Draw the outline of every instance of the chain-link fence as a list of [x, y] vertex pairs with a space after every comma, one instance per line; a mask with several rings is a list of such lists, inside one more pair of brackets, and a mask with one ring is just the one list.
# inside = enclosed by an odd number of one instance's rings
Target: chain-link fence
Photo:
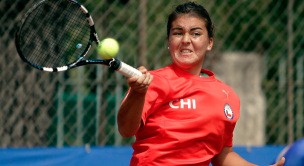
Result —
[[[32, 68], [22, 62], [16, 51], [14, 41], [15, 28], [22, 15], [34, 0], [0, 0], [0, 76], [0, 147], [64, 146], [89, 144], [94, 145], [116, 145], [129, 144], [133, 143], [133, 138], [123, 139], [118, 133], [115, 116], [128, 87], [122, 75], [116, 73], [102, 66], [94, 65], [73, 69], [69, 71], [60, 73], [46, 73]], [[215, 44], [204, 67], [209, 69], [212, 65], [212, 58], [222, 52], [231, 51], [253, 52], [261, 55], [263, 66], [262, 71], [263, 81], [262, 86], [267, 100], [266, 129], [266, 144], [286, 144], [303, 137], [304, 127], [303, 107], [304, 99], [303, 85], [304, 43], [304, 0], [216, 0], [212, 1], [202, 0], [196, 0], [207, 8], [216, 27]], [[157, 69], [171, 63], [166, 41], [166, 17], [176, 5], [184, 1], [178, 0], [84, 0], [79, 0], [87, 7], [95, 22], [99, 38], [112, 37], [118, 40], [121, 48], [117, 58], [135, 67], [144, 65], [150, 70]], [[90, 51], [88, 57], [93, 58], [98, 57], [94, 46]]]

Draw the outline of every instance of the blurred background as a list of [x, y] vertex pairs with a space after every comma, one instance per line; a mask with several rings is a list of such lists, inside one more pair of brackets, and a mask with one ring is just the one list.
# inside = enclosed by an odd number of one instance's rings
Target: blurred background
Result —
[[[209, 69], [215, 72], [219, 79], [233, 87], [241, 99], [241, 117], [235, 132], [235, 145], [245, 146], [266, 145], [287, 145], [303, 137], [304, 127], [304, 82], [304, 29], [304, 0], [298, 0], [201, 0], [195, 0], [208, 10], [215, 27], [214, 47], [207, 55], [203, 68]], [[14, 42], [15, 28], [24, 13], [35, 0], [0, 0], [0, 114], [0, 148], [39, 147], [102, 146], [128, 146], [133, 143], [134, 138], [123, 139], [117, 131], [116, 115], [122, 101], [128, 89], [127, 85], [123, 76], [103, 66], [94, 65], [77, 68], [61, 73], [47, 73], [33, 68], [22, 62], [17, 53]], [[120, 52], [116, 57], [135, 67], [143, 65], [151, 71], [171, 64], [170, 54], [167, 48], [166, 31], [167, 16], [181, 0], [161, 0], [157, 1], [139, 0], [79, 0], [88, 10], [94, 19], [96, 29], [100, 39], [111, 37], [116, 39], [120, 44]], [[88, 54], [88, 58], [99, 58], [94, 45]]]

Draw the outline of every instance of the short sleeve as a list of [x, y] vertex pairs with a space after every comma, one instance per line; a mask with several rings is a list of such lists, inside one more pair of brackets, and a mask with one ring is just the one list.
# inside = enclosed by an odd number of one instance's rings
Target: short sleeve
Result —
[[[143, 110], [142, 115], [142, 120], [144, 126], [147, 118], [164, 103], [165, 103], [165, 100], [170, 90], [170, 88], [166, 79], [161, 76], [152, 73], [153, 77], [153, 80], [149, 86], [145, 97], [145, 101]], [[128, 95], [131, 89], [131, 87], [128, 92], [123, 101], [124, 102]]]
[[235, 98], [235, 100], [234, 104], [232, 103], [230, 104], [233, 104], [235, 109], [234, 114], [234, 118], [233, 123], [232, 123], [227, 127], [226, 132], [227, 130], [226, 136], [226, 140], [227, 140], [224, 145], [227, 146], [232, 146], [233, 144], [233, 134], [235, 127], [240, 115], [240, 101], [237, 95], [234, 93], [232, 93], [233, 92], [231, 88], [231, 94], [232, 95], [234, 94]]
[[152, 81], [146, 94], [145, 102], [142, 114], [142, 119], [144, 125], [145, 123], [147, 118], [157, 110], [161, 105], [165, 103], [170, 90], [167, 80], [162, 77], [157, 75], [153, 75], [153, 81]]
[[223, 145], [228, 146], [232, 146], [233, 144], [233, 133], [235, 126], [235, 124], [230, 126], [232, 127], [229, 129], [228, 130], [226, 137], [227, 138], [225, 144]]

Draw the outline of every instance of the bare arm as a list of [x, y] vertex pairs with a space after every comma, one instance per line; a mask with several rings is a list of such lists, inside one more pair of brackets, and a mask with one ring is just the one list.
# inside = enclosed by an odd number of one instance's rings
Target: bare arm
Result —
[[135, 77], [127, 78], [127, 82], [131, 88], [131, 89], [127, 97], [124, 102], [121, 106], [117, 115], [118, 129], [121, 135], [126, 138], [132, 136], [136, 133], [139, 128], [141, 124], [141, 118], [144, 104], [145, 100], [145, 96], [149, 86], [153, 79], [153, 76], [148, 73], [147, 72], [146, 68], [142, 67], [138, 68], [143, 74], [143, 75], [139, 77]]
[[236, 153], [233, 151], [233, 147], [224, 146], [220, 154], [216, 155], [211, 161], [213, 166], [239, 166], [237, 165], [244, 166], [257, 166], [255, 165], [250, 163], [245, 160]]
[[[234, 152], [232, 147], [224, 146], [224, 147], [220, 153], [221, 154], [216, 155], [211, 161], [213, 166], [257, 166], [254, 164], [250, 163], [244, 159], [236, 153]], [[283, 166], [284, 162], [285, 162], [285, 158], [282, 158], [279, 162], [273, 165], [274, 166]]]

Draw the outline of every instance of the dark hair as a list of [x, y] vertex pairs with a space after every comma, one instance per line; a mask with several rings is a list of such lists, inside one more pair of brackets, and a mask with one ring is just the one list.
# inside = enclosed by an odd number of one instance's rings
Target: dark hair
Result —
[[206, 9], [202, 6], [193, 2], [187, 2], [177, 6], [173, 12], [168, 16], [167, 29], [167, 37], [169, 38], [170, 31], [172, 23], [179, 15], [186, 14], [192, 14], [198, 17], [203, 19], [205, 21], [207, 32], [208, 30], [208, 35], [209, 37], [213, 37], [214, 30], [214, 26], [208, 13]]

